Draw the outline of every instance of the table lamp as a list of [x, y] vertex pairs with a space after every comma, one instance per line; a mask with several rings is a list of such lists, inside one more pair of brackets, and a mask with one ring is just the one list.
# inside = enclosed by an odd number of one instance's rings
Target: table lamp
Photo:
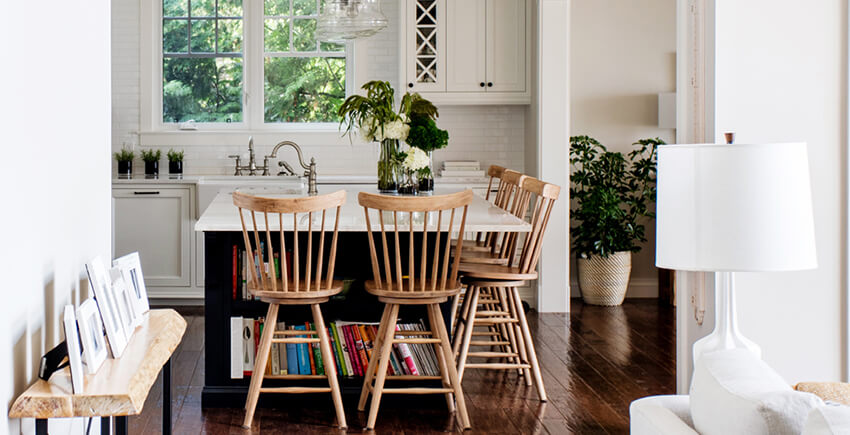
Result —
[[724, 349], [747, 348], [761, 358], [761, 350], [756, 344], [742, 336], [738, 329], [736, 318], [734, 284], [735, 272], [763, 272], [805, 270], [817, 267], [815, 240], [807, 150], [805, 143], [778, 143], [774, 144], [727, 144], [665, 145], [658, 148], [656, 244], [656, 267], [677, 270], [715, 272], [715, 326], [713, 332], [694, 344], [694, 361], [707, 352]]

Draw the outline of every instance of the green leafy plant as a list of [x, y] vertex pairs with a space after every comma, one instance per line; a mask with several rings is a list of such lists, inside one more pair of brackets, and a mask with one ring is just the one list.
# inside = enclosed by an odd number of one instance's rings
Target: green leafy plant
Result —
[[162, 154], [161, 150], [143, 150], [141, 153], [142, 160], [145, 162], [158, 162], [161, 158]]
[[[380, 140], [384, 138], [404, 140], [408, 134], [397, 134], [389, 129], [397, 130], [399, 125], [416, 116], [434, 119], [439, 116], [437, 108], [429, 101], [416, 93], [406, 93], [402, 98], [397, 112], [394, 108], [395, 92], [389, 82], [383, 81], [370, 81], [363, 85], [362, 89], [366, 91], [366, 95], [352, 95], [341, 104], [337, 114], [341, 117], [340, 126], [345, 126], [345, 134], [350, 134], [353, 129], [358, 128], [366, 140]], [[393, 127], [393, 123], [400, 124]]]
[[420, 149], [426, 152], [430, 152], [436, 150], [441, 149], [447, 146], [449, 137], [448, 132], [437, 127], [435, 120], [426, 116], [417, 115], [411, 115], [410, 122], [410, 130], [406, 141], [409, 145]]
[[570, 138], [570, 162], [572, 169], [570, 194], [573, 205], [571, 213], [576, 224], [571, 230], [575, 253], [585, 258], [595, 255], [606, 257], [616, 252], [625, 251], [638, 252], [641, 248], [638, 243], [646, 241], [643, 219], [655, 217], [648, 205], [656, 200], [656, 175], [657, 147], [666, 143], [658, 138], [641, 140], [635, 143], [637, 148], [627, 154], [609, 151], [594, 138], [587, 136], [575, 136]]
[[121, 151], [113, 153], [116, 161], [121, 162], [131, 162], [135, 159], [135, 154], [133, 151], [126, 149], [122, 149]]
[[167, 158], [169, 162], [182, 162], [184, 159], [184, 152], [182, 151], [176, 151], [172, 149], [170, 149], [167, 153]]

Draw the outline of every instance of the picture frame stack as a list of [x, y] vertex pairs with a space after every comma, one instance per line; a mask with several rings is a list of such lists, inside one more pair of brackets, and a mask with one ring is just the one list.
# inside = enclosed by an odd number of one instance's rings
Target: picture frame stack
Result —
[[84, 372], [90, 374], [96, 373], [110, 354], [112, 358], [120, 358], [130, 341], [136, 329], [143, 324], [150, 308], [143, 276], [138, 251], [112, 261], [110, 269], [100, 256], [86, 263], [86, 270], [94, 297], [83, 301], [77, 309], [70, 305], [65, 306], [63, 323], [71, 375], [72, 386], [74, 394], [81, 394], [84, 389]]

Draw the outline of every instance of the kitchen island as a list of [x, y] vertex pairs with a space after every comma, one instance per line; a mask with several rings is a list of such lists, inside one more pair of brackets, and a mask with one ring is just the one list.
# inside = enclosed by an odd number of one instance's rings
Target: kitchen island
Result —
[[[243, 246], [242, 227], [238, 212], [232, 202], [231, 193], [217, 194], [195, 225], [195, 231], [204, 234], [205, 268], [205, 378], [202, 396], [202, 407], [244, 407], [249, 381], [248, 377], [237, 379], [231, 377], [231, 318], [259, 318], [265, 315], [267, 307], [266, 303], [242, 297], [235, 278], [238, 262], [236, 254]], [[320, 195], [346, 189], [347, 199], [340, 211], [339, 234], [335, 278], [351, 283], [349, 289], [321, 306], [325, 318], [331, 321], [379, 322], [384, 305], [364, 290], [363, 282], [372, 278], [368, 252], [368, 236], [363, 208], [357, 203], [357, 194], [362, 191], [375, 192], [374, 185], [319, 185]], [[531, 225], [494, 206], [481, 197], [475, 196], [468, 210], [465, 234], [490, 231], [528, 232]], [[310, 319], [308, 308], [296, 306], [281, 306], [279, 320], [288, 324], [303, 324]], [[282, 187], [245, 188], [254, 194], [273, 197], [297, 197], [307, 195], [303, 189]], [[342, 377], [341, 382], [343, 394], [359, 394], [362, 382], [361, 377]], [[425, 316], [415, 307], [407, 307], [399, 313], [401, 318], [415, 320]], [[456, 217], [452, 229], [444, 218], [440, 232], [460, 231], [460, 218]], [[457, 188], [443, 188], [437, 187], [435, 195], [457, 192]], [[372, 218], [373, 231], [380, 231], [380, 222]], [[436, 212], [429, 219], [429, 227], [436, 227]], [[284, 230], [291, 229], [292, 222], [286, 219]], [[271, 230], [279, 230], [278, 223], [272, 222]], [[306, 215], [299, 215], [299, 221], [308, 219]], [[407, 227], [408, 223], [400, 222], [399, 227]], [[414, 214], [414, 220], [426, 218]], [[313, 219], [322, 219], [319, 212]], [[392, 221], [385, 220], [385, 225], [392, 225]], [[298, 228], [307, 228], [304, 221]]]

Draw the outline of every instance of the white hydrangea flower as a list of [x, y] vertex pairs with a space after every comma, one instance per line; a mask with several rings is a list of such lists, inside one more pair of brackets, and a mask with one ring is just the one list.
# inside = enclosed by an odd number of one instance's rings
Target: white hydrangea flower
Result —
[[363, 123], [361, 124], [359, 129], [359, 133], [362, 138], [367, 141], [372, 141], [376, 140], [375, 136], [370, 131], [373, 124], [373, 118], [369, 117], [370, 118], [365, 119]]
[[[410, 129], [409, 125], [405, 124], [402, 120], [397, 120], [384, 124], [383, 133], [383, 138], [388, 139], [392, 139], [405, 140], [407, 137]], [[378, 131], [375, 135], [379, 135]]]
[[412, 171], [417, 171], [426, 167], [430, 165], [430, 161], [427, 154], [419, 148], [411, 147], [407, 152], [405, 159], [403, 160], [402, 165], [405, 169]]

